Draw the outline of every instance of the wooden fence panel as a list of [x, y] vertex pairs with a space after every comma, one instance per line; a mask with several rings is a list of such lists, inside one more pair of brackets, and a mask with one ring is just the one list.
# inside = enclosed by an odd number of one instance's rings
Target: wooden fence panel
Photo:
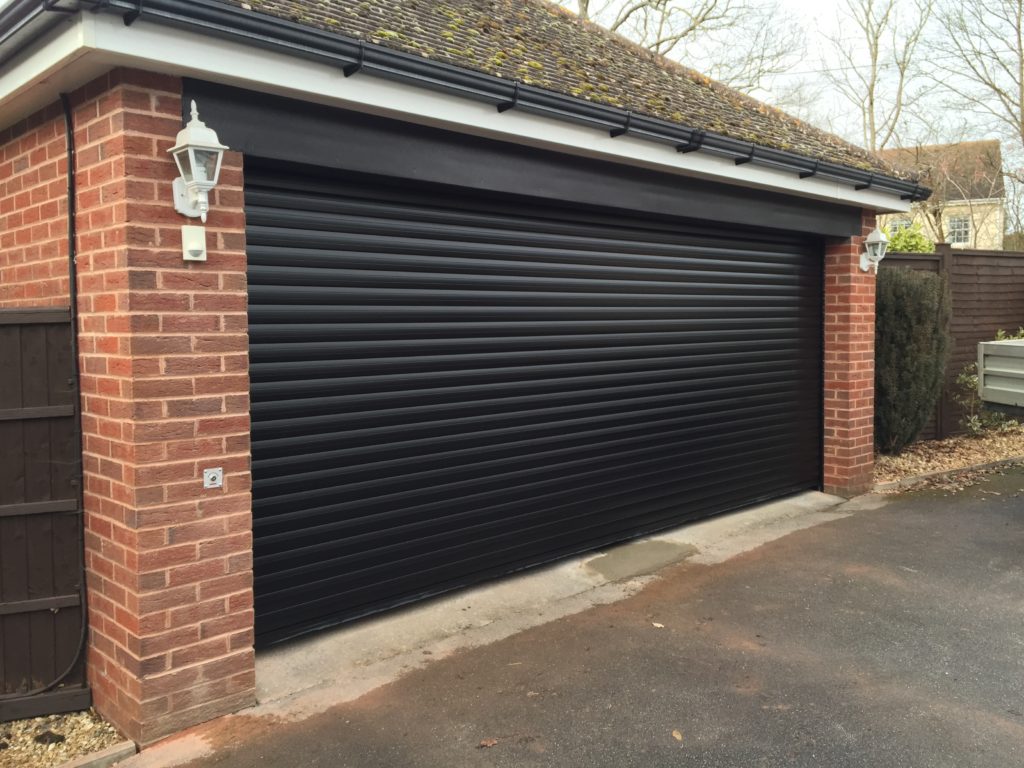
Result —
[[952, 324], [953, 346], [943, 394], [936, 416], [922, 434], [922, 438], [943, 437], [960, 432], [961, 409], [953, 401], [956, 377], [964, 367], [976, 362], [978, 342], [993, 339], [998, 330], [1014, 331], [1024, 325], [1024, 253], [1005, 251], [953, 250], [949, 246], [939, 245], [935, 254], [891, 254], [882, 263], [884, 267], [921, 269], [946, 275], [950, 285], [953, 303]]
[[73, 382], [70, 312], [57, 309], [23, 310], [0, 310], [0, 532], [0, 721], [78, 709], [89, 706], [82, 648], [84, 621], [80, 492], [81, 460], [77, 394]]

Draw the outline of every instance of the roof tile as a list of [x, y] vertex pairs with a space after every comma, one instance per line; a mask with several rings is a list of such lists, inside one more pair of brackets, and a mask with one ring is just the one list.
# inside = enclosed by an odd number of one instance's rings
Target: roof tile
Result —
[[909, 177], [871, 153], [641, 47], [597, 25], [582, 21], [563, 7], [540, 0], [222, 0], [231, 5], [431, 59], [678, 123], [685, 127], [699, 129], [817, 159], [903, 178]]

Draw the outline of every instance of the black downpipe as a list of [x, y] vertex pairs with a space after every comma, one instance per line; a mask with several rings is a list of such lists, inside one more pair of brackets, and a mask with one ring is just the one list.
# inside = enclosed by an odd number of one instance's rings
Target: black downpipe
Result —
[[78, 423], [75, 433], [74, 455], [78, 457], [79, 465], [78, 490], [77, 494], [79, 523], [77, 527], [80, 582], [79, 587], [81, 618], [81, 629], [78, 647], [74, 658], [66, 670], [43, 690], [50, 690], [61, 683], [78, 665], [85, 651], [88, 626], [87, 595], [84, 564], [85, 556], [84, 521], [84, 480], [82, 462], [82, 425], [79, 347], [78, 334], [79, 330], [77, 298], [77, 205], [76, 150], [74, 134], [73, 114], [68, 93], [61, 93], [60, 97], [65, 123], [67, 159], [67, 231], [69, 288], [71, 372], [74, 408]]
[[[78, 335], [79, 329], [77, 295], [77, 195], [76, 150], [74, 131], [73, 113], [68, 93], [61, 93], [60, 97], [65, 125], [67, 161], [67, 231], [68, 253], [69, 303], [71, 330], [70, 349], [72, 361], [71, 372], [73, 389], [76, 396], [74, 404], [79, 423], [76, 433], [76, 453], [81, 464], [82, 445], [81, 418], [81, 408], [79, 342]], [[78, 500], [79, 509], [84, 513], [84, 478], [79, 477]], [[79, 525], [79, 534], [82, 541], [81, 551], [84, 565], [84, 518], [83, 525]], [[81, 587], [83, 599], [82, 605], [83, 617], [85, 616], [85, 589], [84, 578]], [[83, 645], [87, 622], [83, 619]]]
[[827, 313], [826, 300], [827, 276], [827, 262], [826, 251], [828, 247], [828, 241], [819, 239], [817, 246], [820, 250], [822, 267], [820, 272], [819, 295], [821, 299], [820, 307], [819, 336], [820, 350], [819, 381], [818, 390], [820, 397], [819, 418], [819, 436], [818, 455], [821, 459], [819, 470], [819, 478], [818, 491], [825, 492], [825, 417], [826, 355], [825, 357], [827, 339], [826, 328]]

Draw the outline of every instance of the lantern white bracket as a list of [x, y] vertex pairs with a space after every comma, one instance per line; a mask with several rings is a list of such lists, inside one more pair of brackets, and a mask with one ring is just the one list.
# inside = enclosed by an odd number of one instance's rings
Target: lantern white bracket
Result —
[[177, 165], [180, 176], [174, 180], [172, 185], [175, 211], [192, 219], [198, 217], [205, 223], [209, 209], [209, 192], [217, 185], [224, 151], [229, 148], [219, 142], [216, 132], [199, 119], [197, 106], [194, 99], [191, 103], [191, 119], [177, 135], [175, 145], [168, 150]]
[[174, 179], [172, 185], [175, 211], [190, 218], [200, 218], [205, 223], [209, 207], [209, 201], [208, 192], [197, 190], [190, 193], [184, 178], [180, 177]]

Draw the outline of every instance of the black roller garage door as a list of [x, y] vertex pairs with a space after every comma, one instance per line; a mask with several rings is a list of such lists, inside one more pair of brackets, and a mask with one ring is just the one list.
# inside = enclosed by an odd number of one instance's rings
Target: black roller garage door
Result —
[[821, 251], [800, 238], [709, 228], [696, 224], [474, 196], [363, 180], [342, 182], [265, 167], [247, 159], [246, 198], [250, 294], [256, 622], [259, 643], [266, 644], [503, 573], [749, 504], [820, 485]]

